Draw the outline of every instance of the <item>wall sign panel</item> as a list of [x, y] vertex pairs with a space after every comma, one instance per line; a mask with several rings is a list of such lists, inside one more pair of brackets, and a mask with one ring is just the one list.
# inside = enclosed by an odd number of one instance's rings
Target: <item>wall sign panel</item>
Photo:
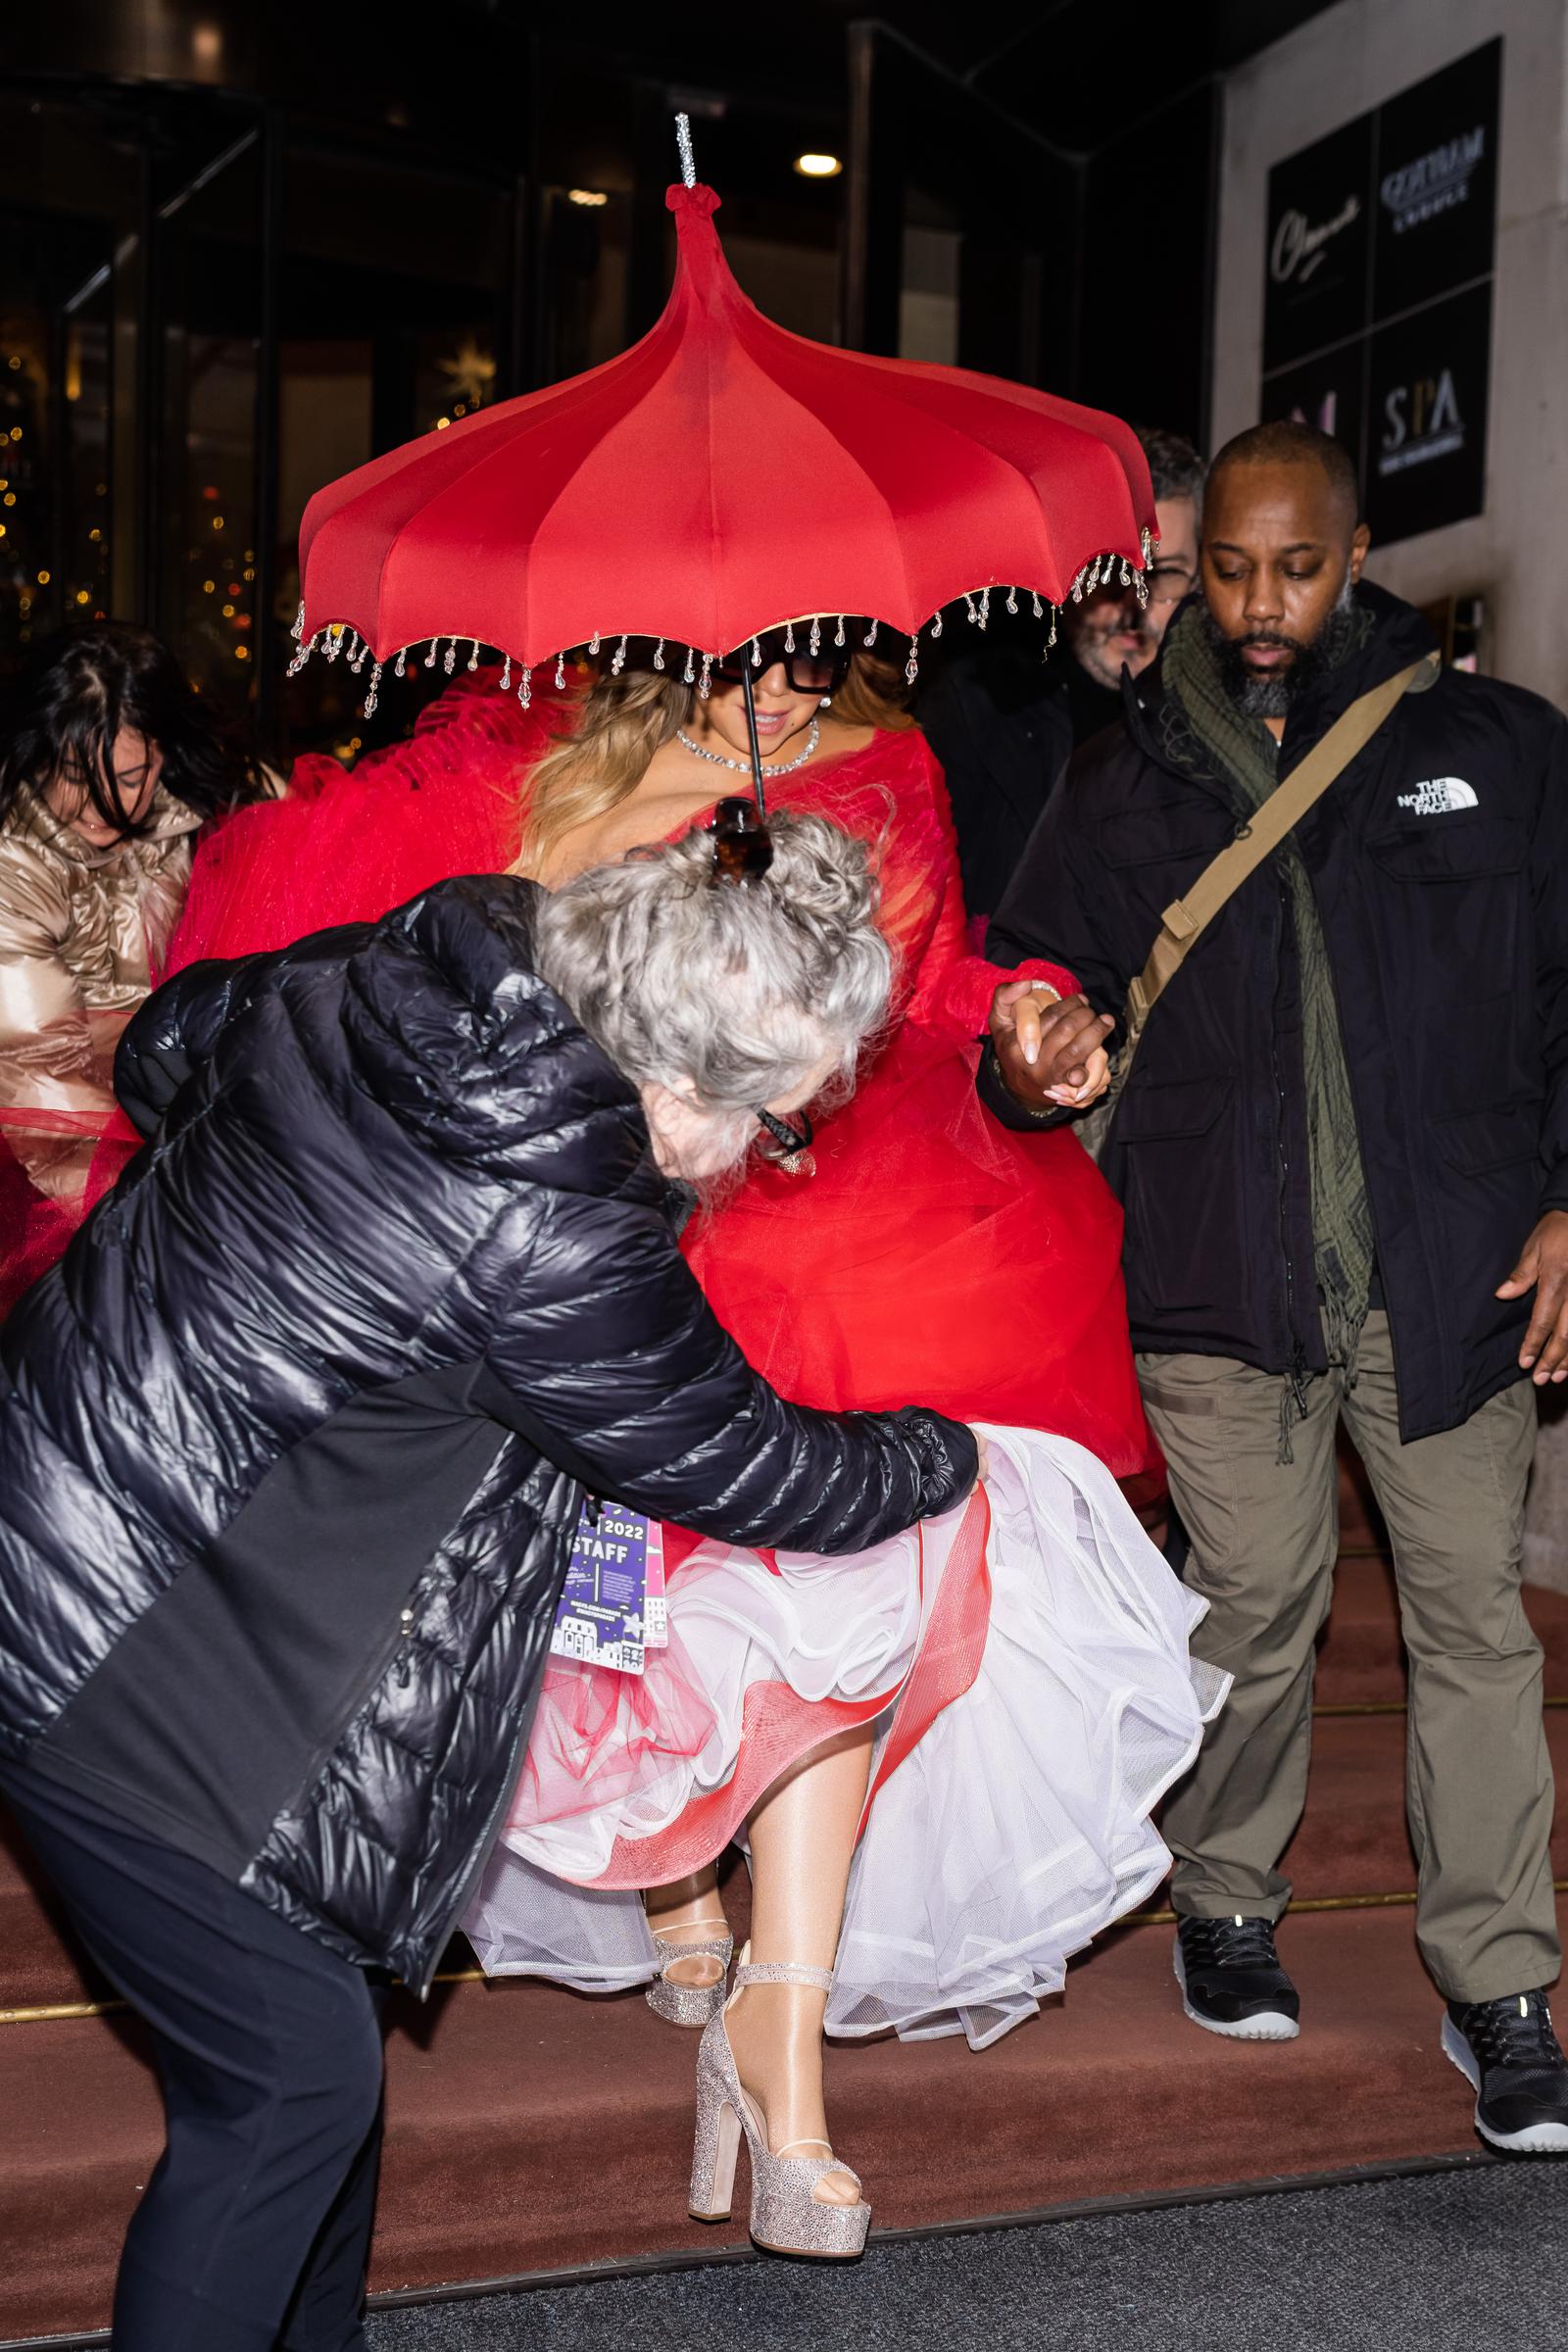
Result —
[[1356, 459], [1374, 535], [1385, 543], [1445, 525], [1483, 511], [1502, 41], [1498, 37], [1276, 166], [1269, 175], [1261, 416], [1298, 416], [1335, 434]]
[[1376, 330], [1370, 338], [1367, 382], [1365, 511], [1375, 541], [1386, 544], [1484, 511], [1486, 438], [1493, 286], [1488, 277], [1461, 292], [1426, 305]]
[[1378, 323], [1492, 272], [1494, 265], [1497, 135], [1501, 42], [1499, 38], [1384, 105], [1378, 116], [1376, 223], [1373, 238], [1373, 323]]
[[1359, 335], [1328, 351], [1264, 377], [1260, 414], [1264, 421], [1295, 416], [1333, 436], [1358, 459], [1363, 445], [1367, 339]]
[[1372, 178], [1374, 116], [1360, 117], [1275, 169], [1269, 179], [1269, 230], [1264, 323], [1264, 368], [1268, 371], [1360, 332], [1366, 324], [1372, 226], [1367, 191]]

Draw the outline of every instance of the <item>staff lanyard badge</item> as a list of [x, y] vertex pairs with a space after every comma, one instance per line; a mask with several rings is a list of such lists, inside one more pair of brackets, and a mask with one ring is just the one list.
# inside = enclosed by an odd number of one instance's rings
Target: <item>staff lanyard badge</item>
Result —
[[584, 1499], [550, 1644], [552, 1654], [630, 1674], [644, 1673], [647, 1649], [667, 1643], [667, 1609], [661, 1525], [644, 1514], [611, 1502], [601, 1504]]

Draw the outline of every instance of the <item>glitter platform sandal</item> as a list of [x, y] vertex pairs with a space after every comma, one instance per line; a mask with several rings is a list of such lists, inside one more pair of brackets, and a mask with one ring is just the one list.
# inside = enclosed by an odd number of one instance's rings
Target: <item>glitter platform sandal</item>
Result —
[[[721, 1916], [682, 1923], [680, 1927], [654, 1934], [662, 1958], [659, 1978], [647, 1988], [646, 2001], [658, 2016], [678, 2027], [702, 2030], [721, 2011], [727, 1995], [727, 1975], [734, 1947], [727, 1924]], [[677, 1963], [702, 1958], [717, 1961], [719, 1974], [711, 1984], [697, 1985], [676, 1982], [669, 1973]], [[687, 1933], [710, 1927], [721, 1932], [710, 1936]]]
[[[760, 2247], [783, 2254], [845, 2261], [863, 2251], [871, 2210], [863, 2198], [853, 2205], [820, 2202], [812, 2194], [816, 2182], [830, 2173], [844, 2173], [859, 2190], [859, 2178], [834, 2157], [827, 2141], [802, 2139], [776, 2154], [768, 2149], [765, 2119], [740, 2082], [727, 2032], [723, 2008], [708, 2024], [699, 2052], [697, 2079], [697, 2128], [689, 2209], [696, 2220], [720, 2221], [729, 2219], [741, 2133], [746, 2135], [751, 2165], [752, 2196], [749, 2233]], [[834, 1980], [830, 1971], [797, 1964], [750, 1964], [743, 1952], [730, 2001], [750, 1983], [790, 1983], [830, 1990]], [[791, 2155], [789, 2147], [823, 2148], [822, 2156]]]

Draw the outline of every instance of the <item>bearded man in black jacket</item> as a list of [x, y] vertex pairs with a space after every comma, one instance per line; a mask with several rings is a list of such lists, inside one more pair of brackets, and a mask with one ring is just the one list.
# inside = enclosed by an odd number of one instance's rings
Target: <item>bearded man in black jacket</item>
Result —
[[0, 1783], [90, 1951], [153, 2032], [170, 2142], [131, 2225], [116, 2296], [115, 2352], [355, 2352], [375, 2186], [380, 2081], [375, 1982], [394, 1970], [422, 1992], [508, 1810], [584, 1490], [739, 1543], [854, 1552], [961, 1499], [978, 1466], [971, 1433], [931, 1413], [827, 1416], [781, 1402], [717, 1325], [676, 1247], [677, 1178], [716, 1175], [854, 1061], [885, 1004], [890, 967], [863, 848], [820, 818], [775, 821], [770, 875], [731, 888], [701, 834], [546, 894], [508, 877], [446, 882], [391, 915], [231, 964], [196, 964], [149, 1000], [121, 1044], [117, 1091], [150, 1144], [6, 1326], [0, 1346]]
[[[1274, 1945], [1291, 1887], [1278, 1866], [1305, 1800], [1315, 1637], [1328, 1612], [1335, 1551], [1335, 1430], [1343, 1418], [1361, 1453], [1392, 1534], [1409, 1670], [1408, 1816], [1419, 1864], [1417, 1939], [1446, 2005], [1443, 2047], [1477, 2088], [1477, 2127], [1494, 2145], [1568, 2152], [1568, 2074], [1544, 1996], [1560, 1966], [1548, 1844], [1554, 1791], [1543, 1731], [1541, 1651], [1521, 1609], [1522, 1519], [1539, 1387], [1568, 1379], [1568, 728], [1558, 711], [1521, 689], [1450, 672], [1401, 699], [1360, 752], [1203, 932], [1152, 1012], [1102, 1159], [1126, 1207], [1125, 1272], [1140, 1380], [1193, 1549], [1188, 1578], [1209, 1600], [1203, 1654], [1236, 1675], [1231, 1699], [1165, 1813], [1185, 2013], [1212, 2033], [1254, 2040], [1296, 2036], [1300, 2003]], [[1287, 422], [1243, 433], [1214, 460], [1203, 512], [1200, 589], [1173, 621], [1156, 667], [1125, 685], [1123, 721], [1081, 751], [1046, 812], [989, 936], [998, 960], [1049, 956], [1079, 973], [1089, 999], [1045, 1011], [1021, 985], [999, 1004], [980, 1086], [994, 1113], [1013, 1128], [1061, 1118], [1101, 1081], [1111, 1031], [1162, 917], [1350, 704], [1431, 651], [1420, 615], [1360, 578], [1369, 541], [1344, 451], [1310, 427]]]

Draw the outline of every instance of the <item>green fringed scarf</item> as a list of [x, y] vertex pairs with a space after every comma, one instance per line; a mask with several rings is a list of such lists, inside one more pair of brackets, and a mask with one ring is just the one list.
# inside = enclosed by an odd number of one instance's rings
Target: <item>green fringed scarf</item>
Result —
[[[1300, 973], [1310, 1191], [1317, 1292], [1329, 1363], [1354, 1378], [1356, 1351], [1367, 1309], [1376, 1249], [1334, 982], [1314, 893], [1294, 833], [1272, 855], [1288, 885]], [[1217, 657], [1195, 606], [1169, 631], [1162, 652], [1162, 678], [1204, 756], [1231, 793], [1240, 815], [1254, 813], [1277, 787], [1279, 746], [1261, 721], [1240, 713], [1225, 691]], [[1291, 1418], [1303, 1410], [1293, 1380], [1282, 1402], [1281, 1460], [1292, 1460]]]

